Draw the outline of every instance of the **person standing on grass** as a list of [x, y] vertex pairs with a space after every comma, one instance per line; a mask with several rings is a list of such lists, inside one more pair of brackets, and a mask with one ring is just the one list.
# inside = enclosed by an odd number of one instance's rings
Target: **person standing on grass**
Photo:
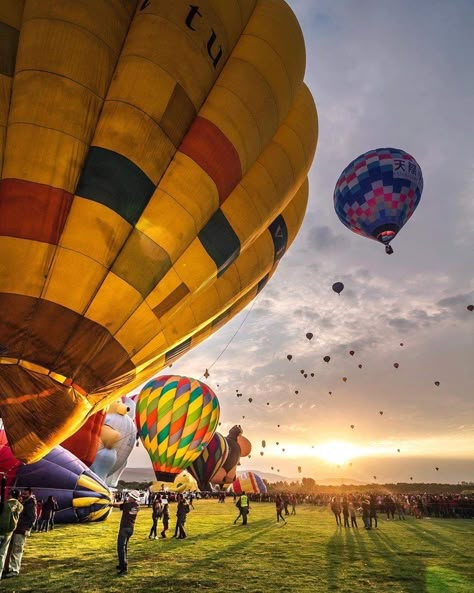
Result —
[[242, 513], [241, 506], [240, 497], [235, 504], [236, 507], [238, 508], [239, 512], [238, 516], [236, 517], [234, 521], [234, 525], [235, 525], [240, 517], [242, 517]]
[[247, 519], [249, 512], [250, 508], [248, 496], [247, 496], [245, 491], [243, 491], [239, 499], [240, 505], [240, 512], [242, 516], [242, 524], [243, 526], [247, 525]]
[[282, 513], [284, 506], [284, 504], [281, 496], [278, 494], [276, 497], [275, 501], [277, 517], [277, 522], [281, 521], [279, 520], [281, 519], [286, 525], [286, 519], [283, 517]]
[[341, 506], [339, 501], [337, 497], [334, 496], [331, 501], [331, 510], [333, 513], [335, 517], [337, 526], [340, 527], [342, 526], [341, 517]]
[[7, 501], [0, 503], [1, 508], [0, 513], [0, 578], [3, 571], [9, 547], [10, 541], [18, 523], [19, 517], [23, 509], [23, 505], [18, 500], [20, 496], [19, 490], [13, 489], [10, 494], [10, 497]]
[[161, 497], [159, 494], [153, 499], [152, 508], [152, 526], [149, 535], [149, 539], [157, 539], [157, 524], [162, 515], [162, 508]]
[[356, 517], [356, 509], [352, 499], [350, 499], [348, 504], [349, 512], [351, 519], [351, 527], [356, 528], [358, 528]]
[[297, 503], [296, 496], [294, 493], [291, 497], [291, 502], [292, 508], [291, 515], [296, 515], [296, 505]]
[[175, 532], [175, 537], [179, 539], [183, 539], [187, 537], [184, 527], [185, 527], [186, 517], [189, 511], [189, 506], [182, 494], [178, 494], [177, 519], [176, 527]]
[[163, 528], [160, 534], [162, 538], [166, 538], [166, 531], [168, 530], [169, 526], [169, 513], [168, 500], [166, 497], [162, 498], [162, 516]]
[[10, 555], [9, 564], [9, 568], [4, 577], [9, 578], [19, 576], [23, 554], [26, 542], [26, 537], [30, 535], [37, 518], [36, 511], [36, 499], [32, 492], [31, 488], [24, 488], [21, 500], [23, 508], [19, 516], [18, 522], [12, 537], [9, 550]]
[[118, 563], [118, 575], [125, 575], [128, 571], [128, 542], [133, 533], [137, 515], [140, 509], [140, 494], [137, 490], [133, 490], [128, 493], [128, 497], [124, 503], [117, 502], [112, 506], [119, 507], [122, 513], [117, 542]]
[[349, 527], [349, 509], [347, 497], [344, 496], [342, 502], [342, 510], [344, 522], [344, 527], [350, 528]]
[[363, 499], [362, 502], [362, 516], [364, 524], [365, 529], [371, 529], [370, 512], [370, 501], [367, 499]]
[[370, 495], [370, 525], [372, 528], [372, 520], [374, 520], [375, 528], [379, 527], [378, 526], [377, 515], [377, 501], [376, 497], [374, 494]]

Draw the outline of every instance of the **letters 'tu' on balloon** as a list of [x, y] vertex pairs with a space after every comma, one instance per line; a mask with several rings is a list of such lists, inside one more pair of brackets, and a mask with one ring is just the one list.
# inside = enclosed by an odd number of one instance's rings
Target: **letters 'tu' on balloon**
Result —
[[77, 430], [89, 415], [150, 379], [236, 315], [262, 290], [301, 226], [308, 198], [308, 173], [316, 148], [317, 116], [313, 98], [304, 83], [305, 49], [301, 28], [285, 0], [232, 0], [192, 3], [187, 0], [34, 1], [2, 0], [0, 14], [1, 59], [0, 126], [0, 411], [15, 456], [33, 462]]

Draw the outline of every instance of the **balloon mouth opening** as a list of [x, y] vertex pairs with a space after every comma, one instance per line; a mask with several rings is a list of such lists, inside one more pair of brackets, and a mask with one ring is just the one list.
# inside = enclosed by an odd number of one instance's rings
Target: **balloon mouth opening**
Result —
[[174, 482], [175, 479], [178, 474], [178, 473], [165, 472], [155, 471], [155, 476], [157, 481], [160, 482]]
[[384, 245], [388, 245], [395, 237], [400, 229], [398, 225], [390, 223], [377, 228], [373, 231], [373, 235], [376, 239], [378, 241], [384, 244]]

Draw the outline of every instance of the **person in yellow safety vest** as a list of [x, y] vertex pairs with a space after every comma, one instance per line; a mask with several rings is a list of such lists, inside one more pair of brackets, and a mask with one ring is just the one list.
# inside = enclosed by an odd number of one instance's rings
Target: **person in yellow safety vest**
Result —
[[242, 517], [242, 525], [247, 525], [247, 520], [248, 514], [250, 509], [249, 500], [244, 490], [241, 495], [239, 500], [240, 504], [240, 510]]

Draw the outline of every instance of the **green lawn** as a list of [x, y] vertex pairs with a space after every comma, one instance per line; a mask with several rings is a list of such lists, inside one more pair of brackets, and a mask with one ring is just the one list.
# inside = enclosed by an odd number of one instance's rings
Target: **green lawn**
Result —
[[141, 509], [129, 548], [129, 574], [121, 577], [116, 576], [115, 544], [120, 512], [116, 509], [107, 522], [100, 524], [60, 526], [53, 532], [33, 535], [28, 539], [20, 578], [1, 580], [1, 590], [20, 592], [91, 593], [125, 591], [150, 593], [154, 591], [181, 593], [196, 591], [266, 593], [274, 592], [297, 593], [426, 593], [474, 593], [474, 520], [425, 520], [387, 521], [382, 518], [376, 531], [337, 529], [329, 510], [304, 505], [297, 508], [297, 515], [288, 517], [288, 525], [276, 524], [273, 504], [253, 504], [247, 527], [232, 525], [236, 510], [229, 498], [224, 505], [213, 501], [197, 501], [188, 518], [186, 540], [173, 540], [175, 505], [171, 505], [171, 521], [168, 539], [152, 541], [147, 538], [151, 522], [149, 508]]

